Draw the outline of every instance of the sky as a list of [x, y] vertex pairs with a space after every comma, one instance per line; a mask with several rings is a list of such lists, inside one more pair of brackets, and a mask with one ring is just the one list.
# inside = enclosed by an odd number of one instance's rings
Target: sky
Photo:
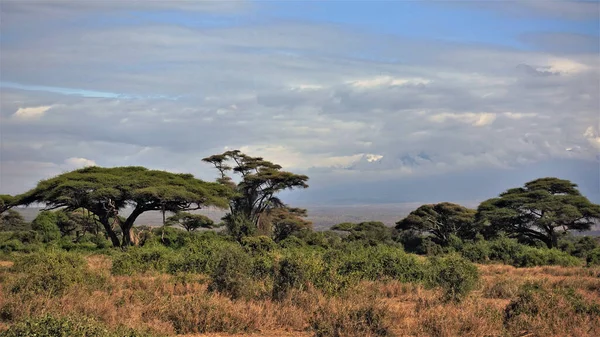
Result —
[[600, 1], [549, 0], [545, 1], [200, 1], [0, 0], [0, 193], [17, 194], [34, 187], [39, 180], [91, 164], [106, 167], [136, 165], [175, 172], [189, 172], [204, 180], [215, 180], [216, 172], [200, 159], [233, 148], [280, 164], [287, 170], [308, 175], [310, 189], [284, 193], [286, 202], [306, 205], [395, 203], [399, 202], [480, 201], [536, 178], [550, 176], [573, 180], [592, 201], [600, 202]]

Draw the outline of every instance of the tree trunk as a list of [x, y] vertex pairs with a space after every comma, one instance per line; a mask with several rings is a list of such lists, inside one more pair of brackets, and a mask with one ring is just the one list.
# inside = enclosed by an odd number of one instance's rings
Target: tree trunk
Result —
[[121, 244], [119, 239], [116, 234], [113, 230], [111, 226], [107, 217], [101, 217], [100, 221], [104, 228], [112, 243], [114, 247], [119, 247]]
[[143, 213], [143, 211], [137, 208], [133, 210], [133, 211], [124, 223], [120, 223], [123, 235], [121, 247], [132, 246], [135, 242], [133, 235], [132, 229], [135, 221], [139, 215]]

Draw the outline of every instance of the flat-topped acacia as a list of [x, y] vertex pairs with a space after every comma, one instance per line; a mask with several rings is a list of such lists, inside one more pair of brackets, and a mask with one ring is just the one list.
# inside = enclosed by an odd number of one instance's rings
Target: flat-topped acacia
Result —
[[578, 191], [577, 185], [569, 181], [551, 177], [535, 179], [527, 183], [522, 187], [509, 189], [498, 197], [482, 202], [478, 209], [477, 216], [478, 221], [486, 226], [488, 232], [494, 233], [502, 231], [511, 236], [526, 242], [530, 242], [538, 240], [543, 242], [550, 248], [557, 247], [559, 235], [572, 230], [589, 230], [594, 223], [600, 219], [600, 205], [592, 203]]
[[[220, 184], [207, 182], [197, 179], [192, 174], [179, 174], [133, 166], [108, 168], [98, 167], [89, 167], [62, 174], [40, 182], [35, 188], [19, 197], [19, 204], [43, 203], [52, 209], [64, 207], [67, 211], [84, 208], [97, 216], [115, 246], [126, 246], [132, 244], [131, 229], [138, 216], [144, 212], [154, 210], [174, 212], [212, 206], [222, 208], [227, 206], [229, 190]], [[132, 210], [127, 219], [122, 219], [118, 213], [129, 206]], [[113, 223], [118, 224], [123, 234], [121, 242], [113, 229]]]

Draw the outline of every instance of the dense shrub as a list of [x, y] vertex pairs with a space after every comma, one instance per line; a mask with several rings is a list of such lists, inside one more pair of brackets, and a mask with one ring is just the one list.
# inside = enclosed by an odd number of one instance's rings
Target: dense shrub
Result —
[[479, 274], [476, 266], [469, 261], [456, 254], [452, 254], [445, 257], [434, 257], [430, 258], [430, 263], [428, 273], [427, 281], [429, 285], [440, 286], [443, 290], [445, 300], [459, 301], [463, 299], [469, 292], [475, 288], [479, 279]]
[[362, 279], [375, 280], [386, 278], [393, 278], [405, 282], [416, 281], [422, 279], [422, 268], [414, 255], [406, 254], [401, 248], [379, 245], [380, 246], [362, 247], [354, 247], [349, 249], [340, 255], [341, 262], [339, 272], [345, 275], [350, 274], [355, 275]]
[[28, 337], [32, 336], [41, 337], [135, 337], [150, 336], [149, 334], [138, 332], [132, 329], [120, 328], [115, 329], [106, 327], [106, 326], [94, 320], [84, 316], [72, 317], [56, 317], [48, 315], [42, 317], [30, 318], [11, 326], [8, 330], [3, 332], [1, 336], [8, 337]]
[[42, 241], [46, 243], [60, 238], [61, 234], [60, 230], [57, 224], [58, 220], [57, 212], [45, 211], [39, 213], [33, 221], [31, 225], [32, 229], [39, 233]]
[[204, 237], [179, 251], [169, 262], [167, 268], [168, 272], [173, 274], [182, 272], [187, 273], [212, 274], [216, 268], [220, 257], [223, 251], [236, 248], [237, 244], [226, 241], [218, 237]]
[[600, 248], [596, 248], [588, 253], [586, 259], [587, 266], [600, 266]]
[[519, 267], [528, 267], [548, 265], [573, 266], [581, 265], [581, 260], [562, 251], [555, 249], [523, 247], [522, 251], [513, 258], [512, 265]]
[[278, 246], [270, 237], [264, 236], [257, 236], [255, 237], [246, 237], [242, 238], [241, 243], [244, 248], [249, 252], [253, 254], [260, 254], [272, 251]]
[[486, 262], [490, 259], [491, 249], [487, 241], [478, 241], [476, 242], [468, 243], [464, 244], [460, 252], [462, 256], [471, 261], [477, 263], [482, 263]]
[[229, 249], [222, 252], [217, 267], [211, 275], [211, 279], [207, 289], [210, 291], [216, 291], [226, 295], [234, 299], [247, 296], [250, 294], [251, 279], [250, 275], [251, 267], [251, 262], [250, 257], [239, 247], [236, 249]]
[[14, 272], [19, 273], [13, 281], [11, 287], [11, 291], [16, 293], [35, 294], [47, 294], [51, 296], [60, 295], [67, 289], [73, 285], [86, 282], [86, 275], [85, 261], [81, 255], [54, 250], [52, 251], [45, 251], [17, 257], [11, 269]]
[[111, 272], [115, 275], [131, 275], [135, 273], [143, 273], [151, 271], [162, 272], [167, 271], [167, 267], [171, 261], [175, 259], [173, 250], [167, 248], [163, 246], [153, 245], [154, 246], [134, 247], [130, 247], [127, 251], [116, 254], [113, 258], [113, 262]]

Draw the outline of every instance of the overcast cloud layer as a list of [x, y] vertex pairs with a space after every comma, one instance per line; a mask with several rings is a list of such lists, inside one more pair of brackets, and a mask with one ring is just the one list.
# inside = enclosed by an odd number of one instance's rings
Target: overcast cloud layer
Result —
[[[487, 41], [476, 43], [448, 38], [440, 30], [439, 39], [361, 29], [357, 25], [277, 15], [267, 2], [67, 1], [49, 0], [41, 2], [3, 0], [0, 4], [0, 120], [1, 126], [0, 193], [22, 193], [43, 178], [86, 165], [114, 166], [137, 165], [178, 172], [190, 172], [209, 181], [216, 175], [200, 158], [234, 148], [280, 163], [287, 169], [309, 175], [312, 194], [303, 194], [302, 202], [342, 200], [357, 203], [369, 202], [483, 198], [513, 186], [501, 183], [522, 184], [527, 176], [556, 175], [576, 181], [592, 199], [598, 200], [598, 154], [600, 150], [600, 70], [598, 36], [561, 30], [533, 29], [513, 36], [525, 48]], [[508, 7], [499, 4], [435, 2], [423, 4], [437, 10], [466, 10], [497, 15], [518, 20], [534, 18], [574, 24], [598, 21], [598, 2], [522, 1]], [[438, 182], [415, 194], [422, 182]]]

